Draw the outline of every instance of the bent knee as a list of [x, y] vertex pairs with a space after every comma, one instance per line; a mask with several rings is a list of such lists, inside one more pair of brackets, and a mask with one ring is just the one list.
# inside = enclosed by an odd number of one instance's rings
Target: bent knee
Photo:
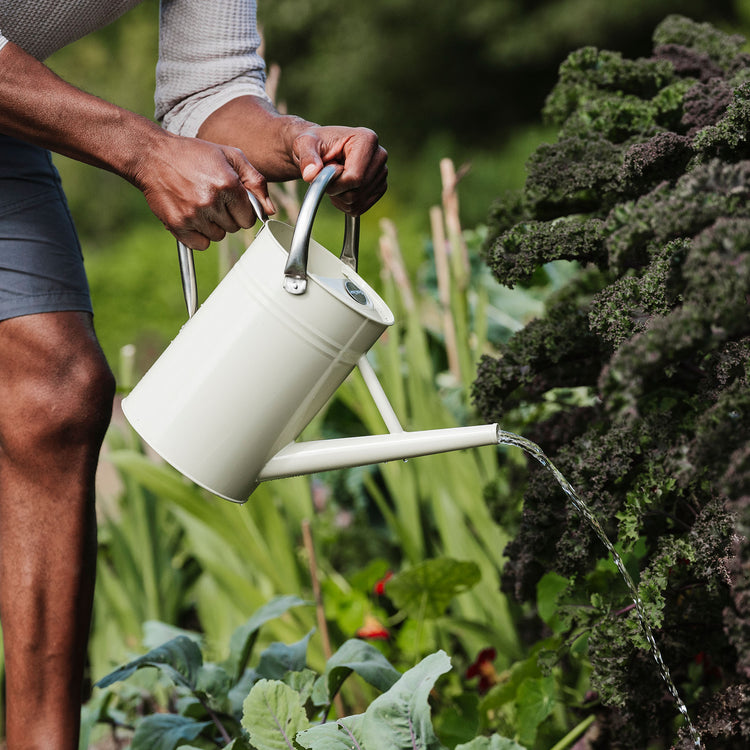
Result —
[[101, 353], [95, 350], [82, 356], [78, 355], [61, 366], [50, 367], [14, 389], [13, 406], [2, 415], [2, 439], [5, 452], [19, 456], [26, 452], [51, 450], [64, 452], [68, 449], [89, 448], [98, 452], [111, 417], [115, 383], [112, 373]]

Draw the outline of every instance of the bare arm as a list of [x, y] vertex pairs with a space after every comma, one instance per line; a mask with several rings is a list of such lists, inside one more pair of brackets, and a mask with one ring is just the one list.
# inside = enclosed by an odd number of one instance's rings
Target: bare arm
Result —
[[366, 128], [354, 128], [342, 126], [320, 126], [295, 116], [279, 115], [268, 102], [253, 96], [242, 96], [232, 100], [209, 116], [198, 131], [198, 137], [209, 141], [238, 147], [270, 182], [300, 178], [311, 181], [325, 164], [340, 164], [338, 173], [327, 189], [334, 204], [343, 211], [355, 215], [363, 213], [383, 195], [387, 186], [387, 152], [379, 145], [376, 133]]
[[203, 249], [229, 232], [253, 225], [254, 215], [244, 190], [250, 190], [260, 199], [269, 214], [275, 211], [267, 193], [265, 180], [238, 149], [170, 134], [146, 118], [116, 106], [71, 86], [10, 41], [0, 51], [0, 131], [118, 174], [138, 187], [144, 194], [152, 211], [178, 238], [195, 249]]

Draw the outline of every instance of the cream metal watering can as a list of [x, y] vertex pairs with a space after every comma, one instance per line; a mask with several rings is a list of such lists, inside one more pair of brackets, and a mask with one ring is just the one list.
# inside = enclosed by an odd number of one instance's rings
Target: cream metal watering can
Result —
[[[193, 252], [179, 243], [180, 265], [189, 318], [174, 340], [125, 399], [121, 407], [132, 426], [160, 456], [195, 483], [228, 500], [243, 504], [261, 481], [498, 443], [497, 424], [410, 432], [403, 430], [365, 355], [395, 318], [385, 303], [357, 273], [359, 219], [346, 216], [344, 244], [340, 259], [311, 238], [312, 223], [326, 187], [336, 169], [327, 165], [307, 190], [296, 227], [266, 218], [256, 199], [249, 196], [263, 227], [237, 263], [198, 309]], [[315, 441], [294, 441], [357, 364], [390, 434]]]

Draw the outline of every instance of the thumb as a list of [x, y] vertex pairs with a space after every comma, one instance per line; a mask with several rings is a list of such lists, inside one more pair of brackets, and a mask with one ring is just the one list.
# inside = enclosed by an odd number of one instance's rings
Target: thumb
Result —
[[252, 193], [259, 201], [268, 215], [274, 214], [276, 209], [268, 193], [267, 183], [265, 177], [246, 159], [242, 153], [237, 154], [230, 151], [227, 155], [229, 162], [236, 172], [245, 189]]
[[319, 138], [311, 133], [304, 133], [296, 138], [294, 145], [294, 150], [298, 163], [302, 179], [307, 182], [311, 182], [324, 166], [320, 153], [322, 144]]

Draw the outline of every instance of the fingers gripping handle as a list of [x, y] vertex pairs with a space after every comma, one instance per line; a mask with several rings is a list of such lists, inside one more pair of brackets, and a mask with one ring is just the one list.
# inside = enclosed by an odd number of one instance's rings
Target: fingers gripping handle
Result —
[[[192, 317], [197, 310], [198, 306], [197, 280], [196, 275], [193, 251], [183, 243], [178, 240], [177, 244], [179, 264], [184, 298], [186, 303], [188, 317]], [[257, 198], [247, 190], [247, 195], [257, 217], [265, 224], [268, 219], [265, 212]]]

